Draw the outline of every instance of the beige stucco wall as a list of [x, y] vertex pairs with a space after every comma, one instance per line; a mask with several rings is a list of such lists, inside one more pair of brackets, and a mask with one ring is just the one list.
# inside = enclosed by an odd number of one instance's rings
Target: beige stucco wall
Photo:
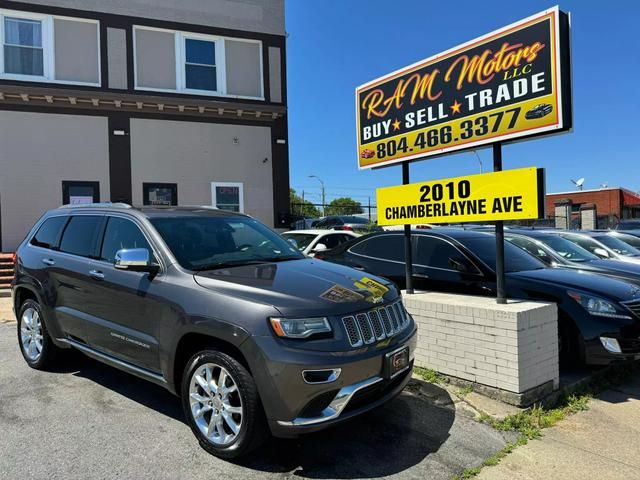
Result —
[[273, 34], [283, 35], [285, 30], [284, 19], [284, 0], [108, 0], [29, 0], [30, 3], [133, 16], [178, 22], [204, 25]]
[[102, 202], [109, 199], [108, 125], [105, 117], [84, 116], [0, 111], [0, 207], [2, 231], [2, 250], [9, 251], [14, 250], [36, 220], [47, 210], [62, 205], [62, 180], [99, 181]]
[[273, 227], [273, 193], [271, 143], [270, 127], [246, 126], [160, 120], [139, 119], [133, 118], [131, 122], [130, 136], [131, 141], [132, 189], [134, 205], [142, 205], [142, 182], [178, 183], [178, 201], [180, 205], [211, 205], [211, 182], [244, 182], [244, 198], [245, 212], [257, 218], [268, 225]]

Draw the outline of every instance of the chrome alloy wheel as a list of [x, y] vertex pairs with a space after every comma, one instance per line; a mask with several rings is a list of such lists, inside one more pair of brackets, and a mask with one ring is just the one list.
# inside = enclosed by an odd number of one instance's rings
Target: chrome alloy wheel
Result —
[[233, 442], [241, 430], [244, 412], [241, 398], [235, 380], [225, 368], [219, 365], [211, 363], [206, 363], [198, 367], [194, 372], [190, 380], [189, 389], [189, 398], [192, 416], [201, 433], [215, 445], [224, 446]]
[[38, 360], [41, 355], [43, 347], [43, 333], [41, 321], [38, 311], [31, 307], [24, 310], [21, 321], [20, 337], [23, 351], [30, 361], [34, 362]]

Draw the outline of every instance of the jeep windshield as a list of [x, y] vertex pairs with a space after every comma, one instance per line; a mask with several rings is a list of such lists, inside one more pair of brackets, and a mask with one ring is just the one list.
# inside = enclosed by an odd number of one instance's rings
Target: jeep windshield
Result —
[[162, 237], [180, 265], [188, 270], [199, 271], [228, 267], [275, 262], [306, 258], [288, 242], [259, 222], [249, 217], [197, 216], [179, 216], [177, 217], [153, 217], [150, 221]]

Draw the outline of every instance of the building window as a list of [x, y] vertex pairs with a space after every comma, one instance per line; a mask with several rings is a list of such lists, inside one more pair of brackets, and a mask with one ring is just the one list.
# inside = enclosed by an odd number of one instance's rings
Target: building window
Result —
[[185, 85], [186, 89], [213, 91], [217, 91], [216, 45], [216, 41], [209, 41], [191, 38], [185, 38], [184, 43], [185, 61], [184, 65]]
[[6, 17], [4, 19], [4, 73], [13, 74], [35, 76], [44, 76], [44, 63], [43, 30], [41, 21], [35, 20]]
[[243, 183], [212, 182], [212, 205], [217, 208], [237, 212], [244, 213]]
[[99, 182], [89, 181], [62, 181], [63, 203], [64, 205], [73, 204], [83, 204], [96, 203], [100, 201], [100, 197]]
[[173, 183], [143, 183], [143, 204], [146, 205], [169, 206], [178, 204], [177, 195], [177, 184]]
[[36, 13], [0, 9], [0, 78], [14, 80], [100, 86], [100, 52], [99, 21], [91, 19], [61, 17]]

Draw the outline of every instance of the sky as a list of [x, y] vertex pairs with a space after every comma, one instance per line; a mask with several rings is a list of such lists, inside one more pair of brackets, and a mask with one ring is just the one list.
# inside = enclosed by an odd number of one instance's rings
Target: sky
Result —
[[[501, 0], [285, 0], [287, 40], [287, 74], [291, 186], [313, 203], [320, 203], [320, 183], [308, 175], [316, 175], [324, 181], [328, 201], [339, 196], [350, 196], [364, 204], [375, 203], [375, 188], [401, 184], [401, 165], [375, 170], [357, 170], [354, 93], [357, 86], [558, 4], [552, 1], [534, 0], [505, 1]], [[640, 16], [640, 2], [635, 0], [576, 0], [559, 3], [560, 9], [571, 14], [573, 86], [573, 130], [568, 133], [503, 146], [503, 169], [534, 166], [546, 168], [547, 193], [575, 190], [570, 180], [585, 177], [584, 189], [597, 188], [604, 184], [640, 191], [640, 121], [640, 38], [637, 20]], [[479, 173], [480, 166], [477, 157], [470, 151], [412, 163], [410, 168], [411, 182], [418, 182]], [[486, 173], [492, 169], [491, 148], [477, 149]]]

